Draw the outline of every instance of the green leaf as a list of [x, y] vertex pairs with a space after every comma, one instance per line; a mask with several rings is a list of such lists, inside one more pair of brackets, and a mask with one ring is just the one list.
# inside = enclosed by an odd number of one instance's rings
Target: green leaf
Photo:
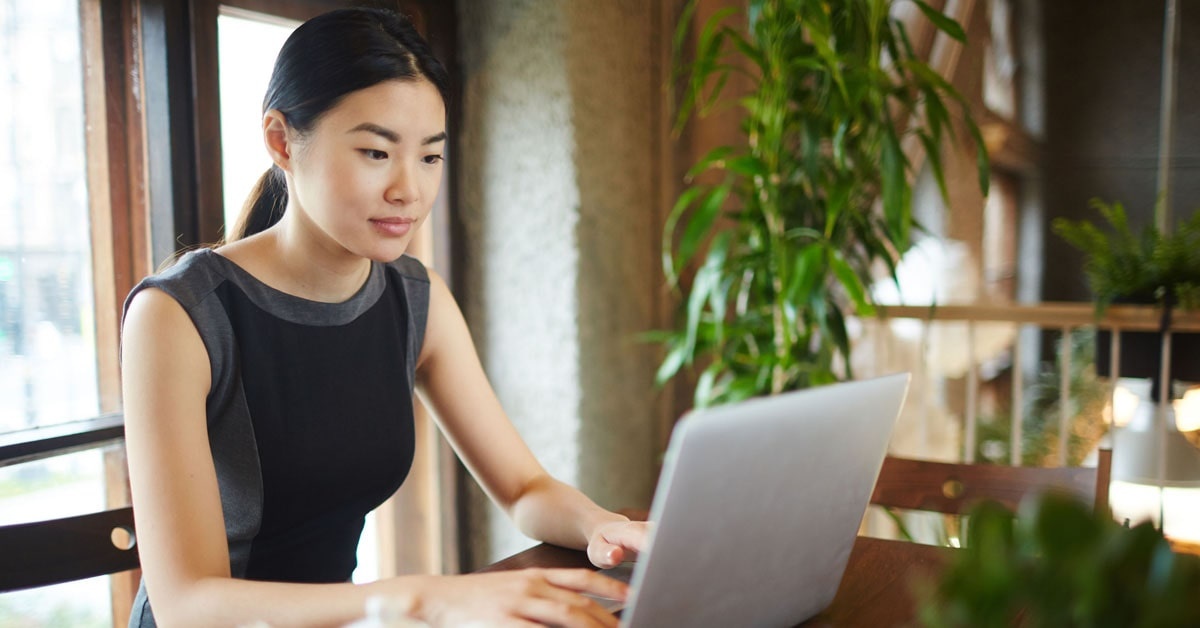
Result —
[[950, 121], [950, 116], [942, 100], [935, 89], [925, 87], [922, 91], [924, 96], [925, 114], [933, 139], [940, 143], [943, 129], [949, 130], [951, 137], [954, 138], [954, 128]]
[[758, 158], [752, 155], [744, 155], [729, 160], [725, 162], [725, 167], [730, 171], [749, 177], [767, 177], [769, 173], [766, 165]]
[[793, 270], [788, 285], [785, 289], [785, 295], [788, 301], [802, 303], [809, 302], [816, 288], [821, 284], [825, 271], [825, 254], [826, 248], [824, 243], [815, 243], [804, 247], [795, 257]]
[[830, 334], [834, 343], [838, 350], [844, 358], [846, 377], [849, 379], [853, 379], [850, 356], [850, 344], [845, 322], [841, 309], [834, 303], [829, 303], [828, 315], [826, 323], [826, 329]]
[[712, 188], [699, 203], [684, 228], [684, 232], [679, 242], [678, 251], [679, 258], [685, 262], [690, 261], [710, 232], [730, 191], [730, 184], [723, 184]]
[[966, 36], [964, 30], [956, 21], [930, 6], [923, 0], [913, 0], [929, 20], [940, 30], [961, 43], [966, 43]]
[[909, 240], [909, 232], [911, 224], [911, 190], [908, 186], [905, 174], [906, 161], [894, 131], [889, 127], [885, 133], [882, 148], [882, 187], [884, 214], [886, 218], [890, 235], [893, 240], [906, 246]]
[[930, 68], [927, 64], [915, 59], [909, 59], [904, 62], [903, 66], [913, 72], [924, 84], [929, 85], [941, 92], [948, 95], [962, 106], [965, 107], [969, 106], [966, 100], [957, 89], [942, 76]]
[[846, 136], [851, 122], [847, 119], [839, 124], [833, 138], [833, 155], [839, 167], [843, 169], [846, 169], [845, 150], [845, 144]]
[[829, 195], [826, 201], [825, 230], [824, 238], [829, 239], [833, 237], [835, 228], [839, 220], [847, 211], [851, 192], [850, 181], [842, 180], [832, 186], [828, 193]]
[[672, 45], [676, 60], [682, 52], [683, 45], [685, 41], [687, 33], [690, 28], [692, 18], [694, 15], [700, 0], [689, 0], [684, 6], [681, 12], [674, 32]]
[[697, 408], [703, 408], [711, 405], [713, 394], [714, 383], [718, 374], [723, 369], [723, 365], [719, 362], [715, 362], [704, 370], [698, 379], [694, 394], [693, 404]]
[[964, 106], [964, 119], [968, 127], [976, 145], [977, 159], [977, 165], [979, 184], [982, 195], [986, 198], [989, 194], [990, 186], [990, 161], [985, 143], [981, 133], [977, 125], [967, 113]]
[[[904, 23], [894, 19], [890, 21], [893, 25], [900, 38], [907, 57], [912, 58], [917, 58], [915, 53], [908, 34], [907, 29]], [[900, 58], [895, 60], [899, 62]]]
[[831, 265], [832, 269], [854, 304], [858, 315], [863, 316], [874, 316], [875, 312], [874, 306], [870, 302], [867, 296], [866, 289], [861, 278], [847, 263], [840, 253], [834, 252], [831, 257]]
[[718, 272], [706, 264], [699, 269], [693, 282], [687, 303], [686, 332], [686, 339], [685, 344], [688, 364], [692, 362], [704, 304], [708, 298], [710, 292], [717, 284], [719, 279]]
[[725, 27], [723, 31], [733, 42], [736, 49], [746, 58], [750, 60], [765, 74], [768, 70], [768, 66], [762, 51], [733, 28]]
[[731, 236], [729, 232], [723, 232], [714, 237], [705, 262], [706, 266], [711, 267], [720, 277], [709, 296], [709, 307], [713, 314], [714, 320], [714, 330], [716, 334], [716, 341], [718, 345], [723, 344], [724, 328], [724, 320], [726, 316], [728, 294], [734, 282], [734, 278], [723, 273], [731, 241]]
[[718, 146], [710, 151], [699, 160], [687, 173], [686, 178], [690, 180], [710, 168], [714, 167], [719, 168], [723, 166], [719, 163], [733, 152], [734, 148], [730, 146]]
[[678, 285], [678, 270], [688, 259], [682, 256], [678, 262], [673, 254], [675, 230], [678, 222], [684, 213], [706, 189], [702, 185], [685, 189], [680, 195], [668, 216], [664, 226], [662, 248], [662, 260], [663, 270], [669, 286], [674, 287]]
[[689, 348], [685, 343], [677, 341], [671, 348], [658, 370], [655, 377], [655, 383], [659, 386], [663, 385], [678, 373], [679, 370], [688, 359]]
[[925, 149], [929, 164], [938, 186], [942, 198], [945, 203], [949, 204], [949, 198], [947, 186], [944, 178], [943, 169], [941, 161], [940, 148], [929, 134], [922, 132], [917, 133]]

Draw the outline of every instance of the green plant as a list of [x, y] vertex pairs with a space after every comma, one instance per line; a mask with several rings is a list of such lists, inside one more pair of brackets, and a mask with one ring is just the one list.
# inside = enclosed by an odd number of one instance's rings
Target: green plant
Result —
[[[1062, 360], [1065, 353], [1070, 352], [1069, 393], [1068, 411], [1071, 418], [1069, 428], [1067, 466], [1080, 466], [1108, 430], [1103, 412], [1111, 394], [1109, 386], [1098, 378], [1095, 371], [1096, 332], [1093, 328], [1080, 328], [1056, 341], [1055, 360], [1041, 363], [1034, 379], [1025, 387], [1022, 429], [1021, 464], [1025, 466], [1057, 466], [1059, 445]], [[980, 416], [975, 459], [984, 462], [1006, 465], [1010, 463], [1011, 433], [1013, 414], [1011, 407], [1001, 406], [995, 414]]]
[[1200, 625], [1200, 607], [1193, 599], [1200, 586], [1200, 557], [1173, 553], [1163, 535], [1148, 523], [1130, 529], [1117, 524], [1105, 513], [1095, 513], [1086, 505], [1068, 496], [1049, 493], [1023, 505], [1019, 518], [995, 503], [982, 504], [972, 511], [966, 548], [955, 552], [941, 578], [926, 591], [919, 618], [924, 625], [942, 627], [1042, 626], [1135, 627]]
[[1111, 303], [1118, 299], [1141, 303], [1153, 303], [1193, 309], [1200, 307], [1200, 212], [1195, 213], [1173, 233], [1164, 233], [1151, 224], [1136, 235], [1130, 226], [1125, 208], [1119, 201], [1109, 204], [1094, 198], [1089, 204], [1099, 211], [1110, 229], [1107, 233], [1089, 221], [1072, 221], [1060, 218], [1053, 222], [1053, 231], [1085, 254], [1084, 270], [1094, 295], [1098, 315], [1102, 314]]
[[[915, 55], [902, 23], [890, 17], [890, 0], [750, 0], [745, 32], [729, 22], [736, 9], [719, 10], [696, 35], [695, 59], [688, 65], [679, 60], [697, 2], [687, 4], [675, 35], [676, 73], [685, 83], [677, 124], [718, 107], [740, 107], [744, 142], [712, 150], [690, 169], [688, 185], [671, 211], [664, 230], [663, 266], [670, 288], [680, 291], [681, 305], [679, 328], [652, 336], [667, 345], [667, 354], [656, 376], [660, 384], [676, 376], [685, 365], [702, 367], [694, 397], [698, 406], [831, 382], [850, 374], [846, 307], [866, 316], [874, 311], [868, 287], [875, 267], [885, 267], [894, 281], [897, 258], [910, 247], [912, 229], [910, 165], [901, 144], [906, 135], [918, 138], [942, 194], [947, 196], [939, 153], [944, 137], [955, 130], [946, 102], [958, 104], [959, 120], [976, 140], [980, 187], [987, 190], [988, 162], [981, 137], [964, 100], [952, 86]], [[958, 24], [919, 0], [913, 0], [938, 29], [962, 43], [966, 37]], [[740, 100], [722, 97], [727, 80], [736, 72], [750, 89]]]

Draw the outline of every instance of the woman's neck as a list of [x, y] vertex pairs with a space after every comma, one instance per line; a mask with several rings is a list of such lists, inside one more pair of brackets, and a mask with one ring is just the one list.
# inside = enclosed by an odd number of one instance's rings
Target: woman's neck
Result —
[[317, 241], [302, 227], [291, 224], [296, 221], [283, 221], [277, 226], [272, 240], [273, 256], [278, 262], [278, 267], [287, 278], [288, 282], [306, 298], [317, 301], [340, 302], [347, 300], [360, 289], [370, 273], [370, 260], [354, 255], [334, 243]]
[[285, 218], [260, 234], [221, 247], [220, 253], [271, 287], [295, 296], [318, 302], [339, 303], [350, 298], [362, 287], [370, 273], [370, 260], [355, 255], [327, 239], [323, 240], [285, 214]]

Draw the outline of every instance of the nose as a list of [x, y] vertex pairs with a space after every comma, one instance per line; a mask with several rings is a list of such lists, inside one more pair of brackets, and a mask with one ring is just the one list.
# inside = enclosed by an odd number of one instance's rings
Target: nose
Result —
[[385, 195], [386, 200], [390, 203], [408, 205], [418, 200], [420, 194], [418, 185], [417, 174], [412, 166], [399, 163], [391, 175]]

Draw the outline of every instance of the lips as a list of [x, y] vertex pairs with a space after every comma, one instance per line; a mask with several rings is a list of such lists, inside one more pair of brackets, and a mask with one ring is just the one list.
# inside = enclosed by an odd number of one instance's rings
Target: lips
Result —
[[402, 217], [384, 217], [380, 218], [369, 219], [376, 230], [387, 236], [397, 237], [405, 235], [411, 230], [413, 225], [416, 221], [414, 218]]

